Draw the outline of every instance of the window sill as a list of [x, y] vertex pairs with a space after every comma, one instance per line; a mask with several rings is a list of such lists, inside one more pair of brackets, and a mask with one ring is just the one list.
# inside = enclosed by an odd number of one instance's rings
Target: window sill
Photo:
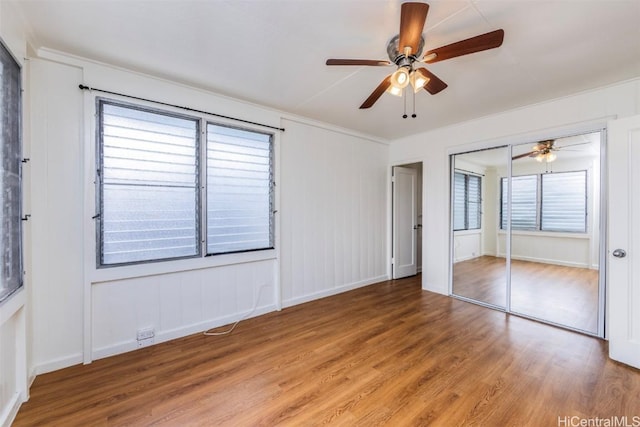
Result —
[[23, 285], [21, 288], [16, 291], [1, 303], [0, 304], [0, 326], [4, 324], [8, 320], [16, 314], [25, 304], [26, 296], [26, 292]]
[[454, 231], [454, 236], [460, 236], [471, 235], [482, 234], [482, 229], [475, 229], [471, 230], [462, 230]]
[[182, 272], [187, 271], [219, 267], [247, 263], [257, 262], [276, 259], [276, 253], [275, 249], [270, 249], [266, 250], [210, 256], [160, 262], [156, 262], [108, 268], [94, 269], [89, 280], [93, 283], [98, 283], [142, 277]]
[[[591, 235], [588, 233], [582, 233], [560, 232], [540, 231], [536, 231], [512, 230], [512, 236], [526, 236], [537, 237], [560, 238], [587, 239], [591, 238]], [[507, 235], [506, 231], [502, 230], [498, 230], [498, 235]]]

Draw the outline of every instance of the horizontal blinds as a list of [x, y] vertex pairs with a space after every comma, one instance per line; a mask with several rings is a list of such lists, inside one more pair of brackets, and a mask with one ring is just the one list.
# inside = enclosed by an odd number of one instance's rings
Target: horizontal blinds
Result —
[[118, 105], [102, 103], [102, 218], [102, 264], [117, 264], [198, 255], [198, 233], [197, 192], [198, 183], [197, 154], [198, 120], [190, 119]]
[[271, 135], [247, 130], [232, 128], [214, 124], [207, 124], [207, 254], [214, 254], [262, 249], [273, 247], [272, 202]]
[[454, 175], [454, 200], [453, 204], [454, 214], [453, 216], [454, 230], [464, 230], [466, 227], [465, 220], [466, 212], [466, 185], [465, 174], [456, 172]]
[[20, 67], [2, 43], [0, 43], [0, 192], [0, 254], [2, 261], [0, 268], [0, 302], [23, 285], [22, 248], [21, 204], [22, 199], [21, 176], [21, 157], [20, 120], [22, 115], [21, 106], [21, 78]]
[[467, 175], [468, 186], [467, 189], [467, 200], [468, 204], [467, 215], [467, 229], [477, 229], [481, 228], [481, 218], [480, 214], [481, 210], [481, 179], [479, 176], [471, 175]]
[[[511, 218], [511, 226], [513, 230], [537, 230], [537, 175], [520, 176], [512, 177], [512, 193]], [[502, 178], [502, 205], [501, 226], [502, 230], [507, 228], [508, 178]]]
[[542, 204], [541, 229], [547, 231], [582, 232], [586, 232], [586, 170], [576, 172], [569, 172], [546, 174], [542, 175]]

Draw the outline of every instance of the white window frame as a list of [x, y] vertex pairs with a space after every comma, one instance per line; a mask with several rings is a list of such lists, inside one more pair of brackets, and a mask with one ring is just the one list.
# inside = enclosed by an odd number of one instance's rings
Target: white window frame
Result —
[[[276, 176], [276, 133], [262, 131], [251, 126], [240, 127], [227, 121], [213, 120], [206, 114], [185, 115], [168, 109], [159, 109], [144, 103], [133, 103], [115, 98], [95, 97], [96, 115], [95, 125], [96, 145], [96, 157], [93, 163], [99, 167], [102, 142], [100, 132], [101, 126], [100, 122], [101, 118], [98, 100], [110, 103], [172, 116], [183, 117], [200, 120], [197, 160], [199, 164], [199, 202], [197, 207], [199, 232], [199, 253], [194, 256], [106, 265], [100, 265], [101, 238], [98, 220], [96, 221], [95, 244], [97, 261], [92, 280], [98, 282], [116, 280], [125, 278], [205, 268], [276, 259], [276, 226], [275, 213], [277, 213], [275, 184]], [[270, 204], [270, 247], [215, 254], [207, 254], [206, 229], [207, 184], [206, 175], [206, 132], [208, 123], [221, 126], [270, 135], [270, 164], [271, 172], [269, 196]], [[102, 210], [100, 195], [102, 191], [100, 178], [96, 173], [95, 186], [95, 203], [96, 215], [93, 219], [99, 219]]]
[[[16, 126], [15, 135], [11, 135], [11, 139], [7, 141], [1, 140], [2, 145], [7, 145], [14, 146], [11, 152], [16, 162], [16, 192], [17, 206], [13, 206], [17, 211], [15, 217], [9, 223], [9, 234], [18, 236], [17, 242], [12, 243], [18, 246], [15, 254], [10, 246], [11, 258], [9, 263], [16, 279], [15, 283], [8, 284], [0, 283], [0, 305], [9, 300], [24, 286], [24, 271], [23, 260], [24, 254], [23, 229], [22, 222], [29, 217], [23, 217], [23, 210], [22, 165], [22, 125], [23, 106], [22, 93], [22, 68], [20, 63], [1, 39], [0, 42], [0, 50], [2, 51], [3, 65], [9, 71], [17, 73], [17, 77], [16, 86], [11, 88], [16, 91], [17, 110], [14, 117]], [[3, 186], [2, 193], [6, 195], [8, 187]], [[3, 230], [3, 248], [5, 236], [7, 230]], [[18, 259], [13, 259], [17, 252]], [[5, 220], [3, 214], [0, 219]], [[2, 269], [7, 268], [3, 264]]]
[[[589, 196], [588, 192], [589, 172], [586, 168], [578, 170], [532, 174], [521, 175], [513, 176], [512, 178], [520, 176], [536, 176], [536, 223], [535, 228], [514, 228], [512, 223], [512, 231], [517, 232], [561, 234], [563, 233], [571, 235], [582, 234], [588, 233], [589, 226], [588, 225]], [[577, 172], [585, 173], [585, 179], [584, 195], [585, 201], [584, 224], [584, 229], [580, 231], [562, 230], [554, 230], [544, 229], [542, 223], [543, 210], [544, 204], [542, 196], [542, 183], [545, 175], [556, 175], [566, 173], [579, 173]], [[502, 226], [506, 223], [503, 216], [504, 214], [504, 201], [503, 197], [505, 197], [503, 190], [504, 186], [504, 180], [508, 180], [508, 177], [500, 177], [500, 231], [505, 232], [507, 228]]]

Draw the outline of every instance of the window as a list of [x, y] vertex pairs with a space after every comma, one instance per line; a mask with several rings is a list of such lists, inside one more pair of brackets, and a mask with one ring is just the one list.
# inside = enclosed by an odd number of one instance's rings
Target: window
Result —
[[[511, 207], [512, 229], [517, 230], [536, 230], [538, 222], [537, 219], [537, 199], [538, 175], [512, 176], [512, 203]], [[502, 177], [501, 194], [501, 228], [506, 230], [508, 191], [508, 180]]]
[[101, 256], [100, 265], [118, 264], [193, 256], [199, 254], [198, 217], [198, 165], [197, 161], [199, 124], [198, 120], [102, 101], [100, 105], [101, 129], [101, 165], [100, 170], [101, 184]]
[[21, 78], [20, 66], [0, 41], [0, 172], [0, 214], [1, 242], [0, 253], [1, 257], [0, 276], [0, 301], [4, 300], [23, 285], [21, 205], [22, 198], [21, 183]]
[[577, 232], [586, 233], [586, 171], [573, 172], [546, 174], [542, 175], [541, 230], [548, 231]]
[[454, 172], [454, 231], [480, 229], [481, 227], [481, 177], [460, 172]]
[[271, 135], [209, 123], [207, 127], [207, 254], [213, 254], [273, 248], [272, 227], [272, 193], [271, 189], [272, 171]]
[[[273, 248], [272, 135], [210, 123], [206, 124], [206, 145], [201, 155], [200, 142], [202, 118], [181, 115], [98, 98], [99, 124], [98, 266], [107, 266], [201, 256]], [[206, 165], [205, 185], [200, 184], [201, 165]], [[205, 218], [206, 233], [200, 233], [201, 218]], [[206, 216], [203, 211], [202, 200], [206, 200]]]
[[[582, 233], [586, 232], [586, 220], [587, 176], [586, 171], [577, 171], [518, 176], [512, 178], [512, 230], [522, 230], [568, 232], [575, 232]], [[506, 229], [507, 195], [507, 178], [501, 178], [501, 229]]]

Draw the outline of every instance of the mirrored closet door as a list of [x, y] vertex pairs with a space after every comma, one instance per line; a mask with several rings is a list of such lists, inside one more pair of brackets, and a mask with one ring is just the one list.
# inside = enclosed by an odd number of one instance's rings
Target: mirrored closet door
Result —
[[500, 253], [499, 235], [500, 197], [499, 177], [508, 169], [509, 147], [501, 147], [455, 155], [452, 158], [452, 261], [452, 291], [454, 295], [495, 307], [505, 309], [507, 302], [506, 283], [507, 275], [505, 252]]
[[[601, 165], [602, 135], [600, 131], [585, 134], [452, 155], [452, 215], [451, 224], [452, 294], [456, 297], [556, 325], [603, 337], [604, 326], [602, 322], [604, 286], [599, 259], [604, 259], [601, 244]], [[476, 183], [479, 187], [477, 199], [474, 190]]]

